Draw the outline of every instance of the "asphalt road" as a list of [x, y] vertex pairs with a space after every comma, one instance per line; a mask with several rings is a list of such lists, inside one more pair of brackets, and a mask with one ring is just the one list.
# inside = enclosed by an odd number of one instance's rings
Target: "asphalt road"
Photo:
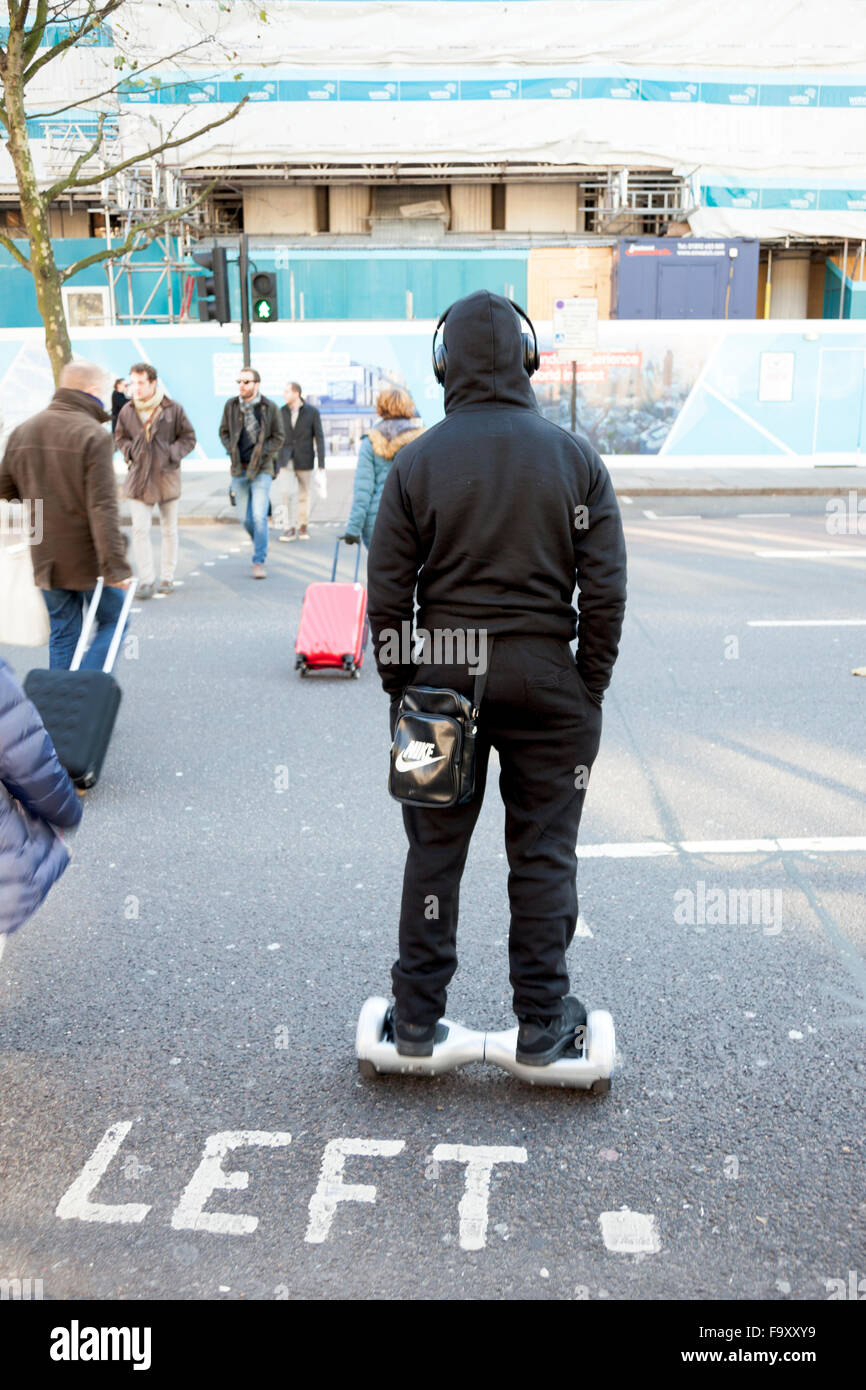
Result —
[[[863, 1168], [866, 807], [866, 681], [850, 674], [866, 662], [866, 537], [828, 535], [823, 500], [734, 504], [626, 503], [631, 600], [581, 831], [581, 931], [569, 953], [574, 988], [589, 1005], [612, 1010], [620, 1060], [609, 1096], [542, 1090], [480, 1065], [434, 1080], [358, 1077], [352, 1045], [363, 998], [389, 992], [404, 847], [399, 807], [386, 796], [387, 702], [369, 665], [359, 679], [296, 676], [292, 653], [305, 584], [325, 576], [337, 527], [314, 526], [310, 545], [273, 546], [267, 582], [254, 584], [238, 527], [198, 526], [184, 531], [177, 593], [139, 606], [118, 671], [125, 697], [101, 784], [89, 795], [70, 870], [0, 962], [0, 1277], [42, 1279], [45, 1299], [501, 1298], [826, 1300], [836, 1281], [866, 1275]], [[493, 775], [463, 881], [459, 969], [449, 997], [449, 1017], [482, 1028], [510, 1027], [503, 815]], [[473, 1149], [494, 1149], [488, 1192], [462, 1204]], [[758, 918], [741, 922], [728, 894], [765, 892]], [[855, 620], [861, 626], [762, 626], [755, 623]], [[22, 677], [33, 656], [5, 649]]]

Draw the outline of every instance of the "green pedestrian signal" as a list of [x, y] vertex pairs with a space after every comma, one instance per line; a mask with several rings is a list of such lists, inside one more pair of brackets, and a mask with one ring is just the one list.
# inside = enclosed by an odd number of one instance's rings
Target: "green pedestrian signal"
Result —
[[278, 319], [277, 283], [275, 274], [270, 272], [263, 272], [255, 271], [252, 275], [251, 280], [253, 316], [256, 321], [268, 322]]

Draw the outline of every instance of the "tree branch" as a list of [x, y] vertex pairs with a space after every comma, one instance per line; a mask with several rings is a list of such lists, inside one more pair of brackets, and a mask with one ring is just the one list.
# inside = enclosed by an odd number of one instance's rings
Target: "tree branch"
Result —
[[[29, 62], [34, 53], [39, 49], [40, 42], [45, 30], [48, 18], [48, 0], [38, 0], [36, 17], [33, 28], [25, 37], [22, 49], [25, 61]], [[29, 7], [29, 0], [25, 2], [25, 19], [26, 12]]]
[[74, 184], [79, 171], [86, 162], [97, 152], [102, 139], [103, 130], [107, 117], [107, 113], [100, 113], [98, 117], [98, 126], [96, 136], [88, 148], [76, 158], [68, 174], [41, 192], [40, 196], [43, 202], [47, 206], [67, 188]]
[[[89, 94], [80, 100], [53, 111], [30, 113], [35, 117], [42, 119], [48, 119], [61, 115], [80, 106], [87, 105], [115, 93], [129, 79], [130, 73], [119, 79], [115, 85], [100, 92]], [[209, 41], [201, 40], [194, 44], [170, 54], [159, 58], [144, 67], [133, 69], [136, 76], [169, 62], [180, 56], [188, 53]]]
[[104, 20], [121, 7], [125, 0], [107, 0], [100, 9], [91, 11], [87, 18], [75, 29], [70, 30], [68, 34], [28, 67], [23, 72], [20, 80], [22, 88], [27, 85], [41, 68], [78, 43], [102, 24]]
[[13, 258], [24, 268], [29, 271], [32, 269], [30, 260], [16, 247], [14, 241], [4, 233], [0, 232], [0, 246], [6, 249]]
[[216, 186], [216, 182], [212, 182], [190, 203], [185, 208], [173, 210], [166, 209], [156, 217], [131, 227], [124, 241], [117, 247], [107, 248], [85, 257], [60, 271], [62, 283], [92, 265], [111, 259], [118, 259], [129, 252], [138, 249], [135, 244], [138, 237], [149, 232], [154, 232], [144, 244], [149, 244], [154, 240], [160, 229], [179, 221], [183, 220], [205, 200]]
[[78, 188], [99, 184], [130, 166], [141, 163], [163, 152], [192, 142], [212, 130], [225, 124], [234, 118], [249, 99], [248, 94], [226, 115], [189, 134], [144, 150], [97, 174], [76, 180], [74, 186]]

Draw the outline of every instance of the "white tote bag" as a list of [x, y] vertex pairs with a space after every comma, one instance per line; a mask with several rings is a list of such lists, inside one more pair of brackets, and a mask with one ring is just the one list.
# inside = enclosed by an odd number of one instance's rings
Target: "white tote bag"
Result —
[[327, 499], [327, 481], [325, 469], [316, 466], [314, 474], [314, 481], [319, 499]]
[[30, 545], [27, 540], [16, 537], [12, 543], [0, 543], [0, 643], [22, 646], [42, 646], [48, 644], [50, 633], [50, 621], [43, 595], [34, 582]]

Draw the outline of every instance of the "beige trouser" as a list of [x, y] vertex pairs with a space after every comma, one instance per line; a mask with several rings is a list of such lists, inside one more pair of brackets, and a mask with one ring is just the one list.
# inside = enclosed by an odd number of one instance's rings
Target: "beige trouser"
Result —
[[[285, 525], [287, 529], [293, 526], [303, 527], [308, 525], [313, 493], [312, 479], [314, 469], [296, 471], [290, 463], [280, 471], [281, 500], [284, 509]], [[297, 515], [295, 519], [295, 502]]]
[[[139, 583], [149, 585], [155, 581], [154, 558], [151, 537], [153, 505], [130, 499], [129, 503], [133, 530], [133, 550]], [[178, 499], [157, 504], [159, 508], [162, 541], [161, 546], [161, 581], [173, 581], [178, 557]]]

